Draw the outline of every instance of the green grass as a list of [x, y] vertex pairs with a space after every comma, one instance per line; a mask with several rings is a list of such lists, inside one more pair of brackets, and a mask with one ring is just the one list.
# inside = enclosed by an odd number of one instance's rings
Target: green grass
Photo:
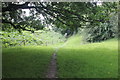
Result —
[[57, 76], [60, 78], [114, 78], [118, 77], [118, 44], [117, 39], [112, 39], [98, 43], [88, 43], [84, 44], [83, 40], [82, 42], [82, 37], [79, 37], [79, 35], [75, 35], [71, 37], [70, 37], [67, 42], [64, 43], [66, 44], [61, 43], [54, 45], [46, 46], [32, 46], [22, 47], [24, 46], [19, 47], [7, 48], [3, 48], [3, 75], [2, 73], [3, 78], [44, 78], [48, 68], [48, 64], [49, 64], [51, 58], [51, 54], [54, 53], [55, 50], [53, 49], [58, 49], [57, 56]]
[[117, 39], [113, 39], [109, 40], [99, 43], [93, 43], [81, 45], [81, 43], [78, 38], [77, 36], [70, 38], [65, 46], [59, 49], [57, 56], [57, 62], [58, 74], [57, 72], [58, 77], [63, 78], [117, 78], [118, 76], [118, 44]]
[[2, 73], [3, 78], [40, 78], [45, 77], [46, 69], [47, 71], [48, 65], [51, 57], [51, 53], [52, 54], [54, 50], [53, 49], [49, 47], [44, 47], [33, 46], [29, 47], [22, 47], [8, 48], [4, 48], [3, 51], [3, 75]]

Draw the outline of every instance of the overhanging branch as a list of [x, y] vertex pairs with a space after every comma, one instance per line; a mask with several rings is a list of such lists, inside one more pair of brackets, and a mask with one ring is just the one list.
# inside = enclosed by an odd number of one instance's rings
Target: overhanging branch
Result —
[[11, 11], [15, 11], [19, 9], [27, 9], [36, 8], [40, 8], [40, 6], [36, 7], [38, 6], [29, 6], [27, 5], [31, 2], [27, 2], [24, 4], [19, 5], [21, 4], [10, 4], [10, 5], [6, 7], [2, 7], [2, 12]]
[[6, 20], [2, 20], [2, 23], [6, 23], [11, 25], [16, 29], [20, 29], [28, 31], [32, 31], [33, 30], [29, 30], [24, 28], [19, 25], [17, 25], [17, 26], [13, 24], [13, 23]]

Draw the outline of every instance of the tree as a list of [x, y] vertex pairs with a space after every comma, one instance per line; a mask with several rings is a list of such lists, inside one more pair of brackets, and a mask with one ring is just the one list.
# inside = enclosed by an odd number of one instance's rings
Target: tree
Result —
[[[13, 26], [10, 21], [13, 19], [14, 21], [19, 22], [19, 20], [22, 20], [22, 18], [20, 14], [22, 14], [22, 10], [20, 9], [30, 9], [32, 12], [33, 10], [32, 14], [35, 15], [34, 11], [35, 12], [36, 10], [38, 13], [43, 15], [45, 19], [53, 23], [55, 23], [55, 21], [57, 21], [61, 22], [61, 23], [66, 25], [75, 30], [78, 28], [76, 27], [81, 27], [82, 23], [84, 24], [84, 22], [90, 22], [91, 24], [94, 23], [99, 22], [103, 22], [107, 21], [105, 20], [107, 16], [108, 12], [110, 12], [111, 8], [108, 8], [108, 6], [106, 5], [111, 4], [109, 3], [103, 3], [105, 4], [102, 6], [97, 6], [96, 3], [86, 2], [78, 2], [80, 3], [72, 2], [51, 2], [53, 3], [49, 2], [36, 2], [30, 3], [32, 2], [26, 2], [22, 4], [19, 4], [19, 1], [18, 3], [14, 2], [4, 2], [6, 3], [2, 3], [3, 21], [3, 23], [7, 23], [11, 24], [14, 28], [16, 26]], [[107, 8], [108, 9], [104, 9], [104, 6], [106, 7], [107, 6]], [[100, 15], [100, 12], [102, 11], [102, 13], [101, 14], [104, 14], [102, 15]], [[31, 4], [29, 7], [28, 4]], [[5, 19], [7, 18], [9, 17], [9, 19]], [[20, 27], [21, 29], [23, 28], [21, 27]]]
[[[37, 17], [35, 16], [41, 15], [43, 16], [46, 23], [49, 24], [53, 23], [52, 24], [56, 25], [57, 28], [61, 28], [65, 31], [69, 30], [72, 33], [76, 33], [78, 32], [78, 28], [91, 28], [92, 30], [95, 29], [96, 26], [100, 26], [103, 22], [104, 25], [105, 23], [109, 24], [109, 15], [113, 12], [117, 12], [117, 2], [102, 2], [102, 5], [97, 5], [97, 2], [25, 2], [22, 4], [21, 4], [18, 2], [6, 2], [2, 3], [2, 8], [3, 18], [2, 22], [4, 23], [11, 24], [12, 27], [19, 30], [20, 29], [29, 31], [38, 29], [42, 29], [42, 27], [40, 24], [41, 28], [37, 28], [40, 27], [38, 26], [35, 27], [35, 23], [40, 22], [41, 21], [34, 19]], [[26, 17], [21, 16], [23, 12], [22, 13], [22, 9], [29, 9], [30, 11], [31, 17], [28, 18], [32, 18], [30, 20], [26, 21], [25, 20]], [[29, 27], [28, 25], [29, 23]], [[32, 22], [34, 23], [31, 23]], [[92, 32], [91, 33], [92, 35]]]

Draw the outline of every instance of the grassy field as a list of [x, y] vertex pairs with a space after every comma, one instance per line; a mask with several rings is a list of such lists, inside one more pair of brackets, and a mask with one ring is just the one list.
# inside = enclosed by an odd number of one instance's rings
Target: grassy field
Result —
[[40, 78], [45, 77], [46, 69], [48, 68], [48, 64], [50, 60], [51, 56], [51, 54], [52, 54], [54, 50], [52, 48], [46, 47], [42, 47], [33, 46], [29, 47], [23, 47], [9, 48], [3, 49], [3, 75], [2, 73], [3, 78]]
[[67, 42], [51, 46], [47, 47], [49, 46], [31, 46], [23, 47], [7, 48], [3, 48], [3, 78], [44, 78], [45, 76], [45, 74], [48, 68], [48, 65], [50, 61], [52, 53], [54, 53], [56, 48], [57, 50], [58, 48], [57, 55], [57, 76], [60, 78], [114, 78], [118, 77], [118, 44], [117, 39], [112, 39], [98, 43], [85, 43], [82, 41], [82, 37], [79, 37], [79, 35], [75, 35], [75, 36], [69, 38]]
[[69, 39], [64, 47], [60, 48], [57, 54], [57, 62], [58, 74], [57, 72], [58, 77], [63, 78], [114, 78], [118, 77], [118, 44], [117, 39], [113, 39], [109, 40], [99, 43], [94, 43], [84, 44], [80, 41], [81, 37], [75, 36]]

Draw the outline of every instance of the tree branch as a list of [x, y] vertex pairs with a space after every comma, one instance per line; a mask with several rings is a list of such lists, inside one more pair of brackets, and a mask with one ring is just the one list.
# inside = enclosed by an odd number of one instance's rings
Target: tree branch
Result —
[[10, 4], [10, 5], [6, 7], [2, 7], [2, 12], [11, 11], [15, 11], [19, 9], [28, 9], [35, 8], [39, 8], [41, 7], [33, 6], [29, 6], [27, 5], [31, 2], [27, 2], [24, 4]]
[[19, 25], [19, 27], [18, 27], [11, 22], [10, 22], [6, 20], [2, 20], [2, 23], [7, 23], [11, 25], [16, 29], [20, 29], [28, 31], [32, 31], [33, 30], [29, 30], [24, 28]]

